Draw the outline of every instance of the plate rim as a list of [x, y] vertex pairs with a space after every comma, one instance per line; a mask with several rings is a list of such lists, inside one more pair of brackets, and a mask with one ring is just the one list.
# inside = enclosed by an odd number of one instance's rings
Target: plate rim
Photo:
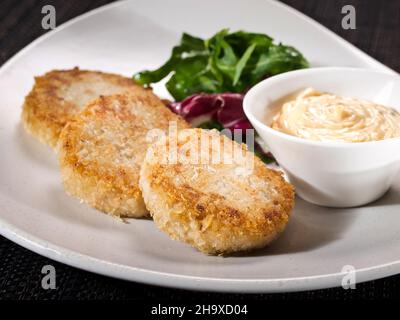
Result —
[[[98, 274], [115, 278], [147, 284], [175, 288], [192, 290], [222, 292], [259, 293], [276, 292], [289, 292], [322, 289], [340, 286], [345, 273], [336, 273], [289, 278], [259, 279], [232, 279], [203, 277], [155, 271], [110, 262], [71, 250], [59, 245], [54, 244], [21, 229], [6, 221], [0, 215], [0, 234], [11, 241], [25, 248], [45, 257], [67, 265]], [[275, 0], [263, 0], [295, 15], [300, 19], [316, 28], [339, 43], [377, 69], [390, 73], [399, 74], [367, 54], [323, 25], [286, 4]], [[36, 45], [71, 25], [98, 13], [122, 5], [131, 0], [120, 0], [91, 10], [68, 21], [39, 37], [20, 50], [3, 64], [0, 68], [0, 74], [4, 73], [14, 62]], [[400, 259], [392, 262], [355, 270], [355, 275], [358, 283], [394, 275], [400, 273]]]
[[[22, 230], [0, 219], [0, 233], [9, 240], [25, 248], [45, 257], [79, 269], [114, 278], [146, 284], [190, 290], [238, 293], [264, 293], [293, 292], [324, 289], [341, 286], [343, 277], [348, 273], [344, 272], [292, 278], [256, 279], [236, 279], [214, 278], [184, 275], [173, 273], [154, 271], [110, 262], [77, 252], [49, 242]], [[400, 273], [400, 260], [366, 268], [355, 269], [356, 284]]]

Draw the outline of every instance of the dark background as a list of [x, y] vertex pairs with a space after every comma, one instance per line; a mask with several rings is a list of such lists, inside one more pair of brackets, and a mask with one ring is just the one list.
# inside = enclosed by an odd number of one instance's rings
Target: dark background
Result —
[[[339, 288], [296, 293], [274, 294], [227, 294], [200, 292], [191, 292], [127, 282], [93, 274], [60, 264], [33, 253], [11, 242], [0, 236], [0, 299], [126, 299], [154, 301], [190, 301], [194, 303], [221, 300], [253, 300], [257, 301], [272, 300], [312, 300], [316, 299], [327, 300], [386, 299], [400, 299], [400, 275], [357, 285], [357, 290], [346, 290]], [[288, 4], [316, 20], [386, 65], [400, 72], [400, 0], [395, 0], [283, 0]], [[43, 5], [52, 4], [56, 7], [57, 25], [83, 13], [113, 1], [105, 0], [76, 0], [72, 1], [60, 0], [55, 1], [29, 0], [20, 1], [10, 0], [0, 0], [0, 65], [32, 41], [46, 32], [41, 27], [41, 9]], [[357, 30], [342, 30], [341, 25], [341, 8], [347, 4], [355, 5], [357, 15]], [[44, 290], [41, 286], [41, 268], [47, 264], [55, 265], [57, 273], [57, 290]]]

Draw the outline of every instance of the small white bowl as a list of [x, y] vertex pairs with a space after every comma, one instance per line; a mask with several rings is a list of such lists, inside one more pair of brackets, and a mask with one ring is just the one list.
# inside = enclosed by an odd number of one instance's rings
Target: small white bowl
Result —
[[282, 133], [273, 129], [269, 125], [277, 111], [273, 106], [274, 102], [292, 93], [309, 87], [339, 95], [364, 99], [400, 110], [400, 77], [397, 75], [362, 69], [329, 67], [309, 69], [290, 72], [269, 78], [261, 82], [248, 91], [244, 99], [244, 111], [258, 133], [265, 142], [295, 187], [298, 195], [305, 200], [319, 205], [333, 207], [346, 207], [359, 206], [374, 201], [383, 195], [390, 187], [400, 168], [400, 138], [369, 142], [356, 143], [311, 141]]

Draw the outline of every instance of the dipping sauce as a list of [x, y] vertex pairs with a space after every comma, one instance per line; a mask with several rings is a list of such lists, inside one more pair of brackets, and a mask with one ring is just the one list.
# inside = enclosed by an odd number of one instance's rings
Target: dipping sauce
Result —
[[298, 137], [311, 140], [322, 141], [363, 142], [374, 141], [393, 138], [400, 137], [400, 113], [391, 108], [371, 102], [354, 98], [338, 96], [308, 88], [297, 95], [294, 99], [284, 103], [280, 110], [274, 117], [271, 126], [273, 129]]

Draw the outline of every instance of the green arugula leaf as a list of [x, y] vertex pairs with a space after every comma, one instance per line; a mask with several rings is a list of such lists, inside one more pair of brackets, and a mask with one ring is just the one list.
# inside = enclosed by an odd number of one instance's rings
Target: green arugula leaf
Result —
[[205, 122], [197, 126], [199, 128], [212, 130], [210, 129], [217, 129], [218, 131], [222, 131], [224, 128], [220, 123], [214, 120], [210, 120], [210, 121]]
[[245, 66], [254, 50], [256, 46], [256, 44], [254, 43], [249, 47], [247, 49], [240, 60], [238, 62], [236, 66], [235, 75], [233, 81], [233, 86], [235, 86], [237, 84], [240, 77], [243, 71]]
[[262, 152], [258, 150], [255, 150], [253, 151], [255, 155], [261, 159], [265, 164], [270, 164], [275, 162], [275, 159]]
[[210, 38], [205, 40], [183, 33], [179, 44], [173, 48], [170, 58], [159, 68], [153, 71], [143, 71], [134, 75], [133, 79], [138, 83], [145, 86], [158, 82], [166, 77], [171, 76], [166, 85], [167, 89], [176, 100], [181, 100], [195, 93], [201, 93], [244, 92], [259, 81], [269, 76], [292, 70], [308, 67], [308, 63], [301, 53], [292, 47], [273, 43], [273, 39], [266, 35], [258, 33], [251, 33], [240, 31], [229, 33], [229, 29], [223, 29]]

